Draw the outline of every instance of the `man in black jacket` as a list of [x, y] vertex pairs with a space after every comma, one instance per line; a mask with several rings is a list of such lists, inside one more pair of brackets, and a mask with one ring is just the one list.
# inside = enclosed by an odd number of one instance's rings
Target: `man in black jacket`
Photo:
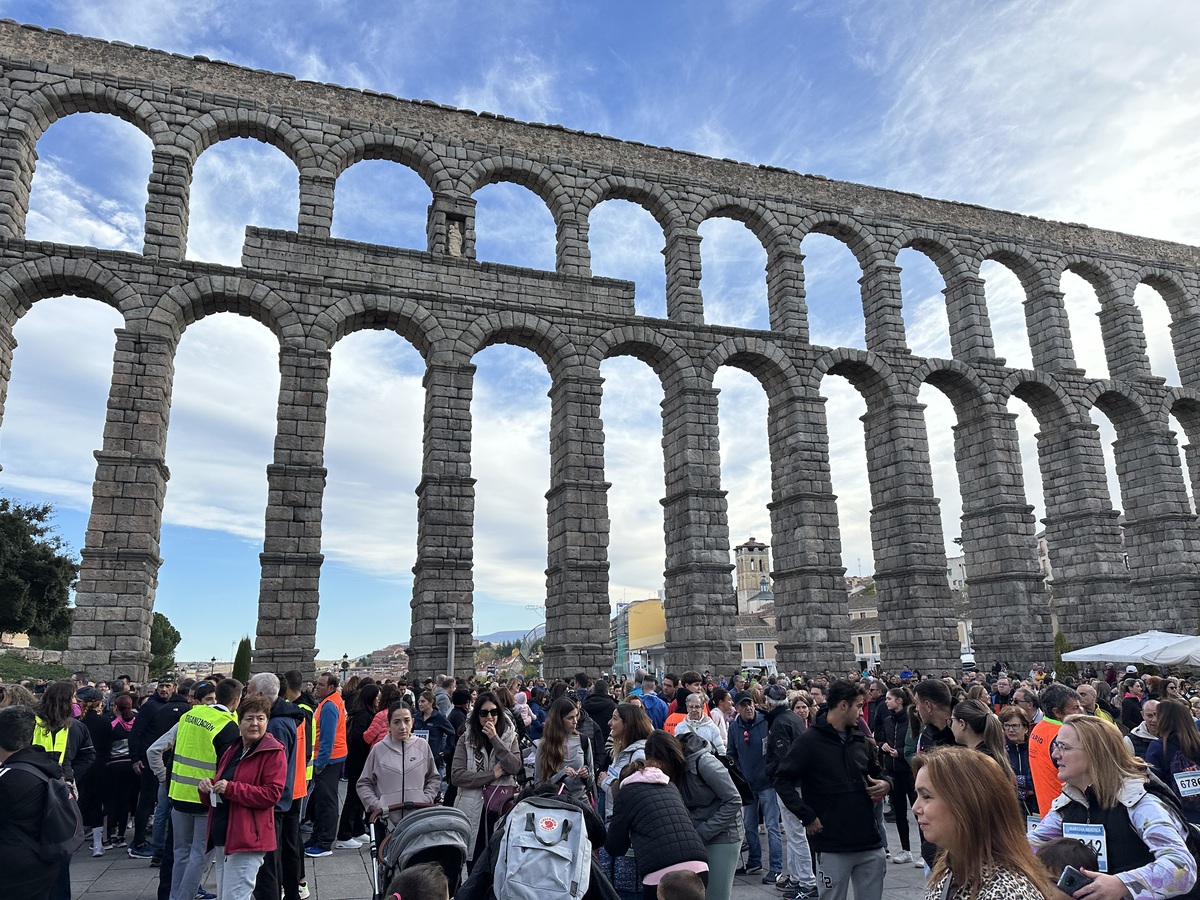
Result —
[[5, 898], [46, 898], [59, 875], [59, 866], [45, 864], [34, 852], [41, 839], [41, 825], [45, 807], [46, 784], [34, 774], [11, 766], [21, 763], [37, 769], [49, 777], [61, 779], [64, 773], [55, 758], [42, 748], [31, 745], [37, 717], [28, 707], [13, 706], [0, 709], [0, 869], [3, 873]]
[[[129, 737], [130, 756], [133, 761], [133, 769], [140, 777], [138, 802], [135, 814], [133, 840], [128, 849], [130, 858], [140, 858], [160, 860], [170, 811], [165, 788], [160, 785], [150, 769], [146, 755], [147, 749], [175, 724], [190, 705], [188, 695], [195, 681], [186, 678], [176, 686], [168, 679], [159, 683], [155, 693], [147, 698], [139, 710]], [[158, 715], [165, 709], [172, 710], [164, 715]]]
[[804, 824], [810, 842], [818, 857], [820, 900], [845, 900], [851, 882], [857, 900], [881, 900], [887, 863], [874, 815], [874, 806], [891, 790], [891, 782], [883, 773], [873, 747], [857, 726], [865, 699], [863, 686], [839, 679], [828, 686], [826, 715], [801, 735], [777, 767], [776, 783], [782, 803]]

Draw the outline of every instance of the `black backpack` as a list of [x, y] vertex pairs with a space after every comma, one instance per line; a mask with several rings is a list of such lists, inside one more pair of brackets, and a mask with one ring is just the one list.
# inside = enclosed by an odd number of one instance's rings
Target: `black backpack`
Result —
[[35, 853], [44, 863], [58, 863], [78, 849], [84, 841], [84, 830], [79, 806], [70, 786], [61, 779], [51, 777], [35, 766], [19, 762], [7, 763], [6, 768], [23, 771], [32, 774], [45, 783], [46, 787], [40, 834], [40, 838], [35, 847]]

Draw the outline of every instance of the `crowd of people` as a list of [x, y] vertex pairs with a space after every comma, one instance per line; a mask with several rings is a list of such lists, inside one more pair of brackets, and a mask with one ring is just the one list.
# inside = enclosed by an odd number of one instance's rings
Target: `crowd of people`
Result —
[[[889, 862], [924, 868], [930, 900], [1060, 900], [1162, 900], [1194, 891], [1198, 875], [1191, 826], [1200, 824], [1200, 700], [1189, 680], [1108, 669], [1060, 679], [1038, 664], [1024, 674], [998, 663], [990, 672], [773, 675], [635, 672], [632, 677], [460, 682], [447, 674], [406, 683], [325, 673], [308, 682], [300, 672], [160, 681], [139, 690], [125, 678], [93, 684], [84, 673], [46, 684], [0, 684], [0, 855], [6, 898], [70, 898], [70, 854], [53, 867], [36, 861], [46, 776], [73, 784], [91, 855], [117, 851], [159, 867], [159, 900], [308, 900], [306, 861], [360, 849], [417, 810], [441, 804], [461, 810], [469, 825], [468, 878], [455, 897], [488, 900], [500, 826], [519, 792], [551, 793], [585, 811], [596, 860], [606, 900], [694, 896], [728, 900], [737, 876], [759, 877], [785, 900], [843, 900], [853, 885], [856, 900], [880, 900]], [[402, 900], [446, 900], [446, 881], [400, 872], [413, 884]], [[886, 820], [894, 821], [899, 847], [892, 847]], [[217, 891], [205, 891], [211, 865]]]

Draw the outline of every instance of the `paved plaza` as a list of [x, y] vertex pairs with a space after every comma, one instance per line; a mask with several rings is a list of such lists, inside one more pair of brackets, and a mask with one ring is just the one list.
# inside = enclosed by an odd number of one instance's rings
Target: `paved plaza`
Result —
[[[89, 845], [78, 851], [72, 862], [73, 897], [91, 900], [156, 900], [159, 870], [149, 867], [148, 861], [130, 859], [123, 850], [108, 851], [103, 858], [92, 859]], [[307, 879], [312, 892], [310, 900], [370, 900], [371, 880], [366, 847], [359, 851], [336, 851], [332, 857], [306, 860]], [[924, 896], [924, 876], [922, 871], [910, 864], [889, 864], [882, 900], [918, 900]], [[761, 884], [761, 875], [735, 878], [732, 900], [778, 900], [782, 895], [771, 886]], [[894, 826], [889, 824], [889, 842], [893, 849], [900, 848]], [[210, 869], [204, 885], [215, 893], [214, 873]], [[915, 842], [916, 826], [912, 822], [909, 831]]]

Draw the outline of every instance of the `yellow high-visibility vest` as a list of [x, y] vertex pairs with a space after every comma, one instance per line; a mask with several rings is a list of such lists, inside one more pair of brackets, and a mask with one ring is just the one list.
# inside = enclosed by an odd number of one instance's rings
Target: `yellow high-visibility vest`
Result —
[[199, 804], [200, 800], [198, 785], [203, 778], [215, 776], [218, 759], [213, 740], [229, 723], [236, 721], [235, 713], [201, 704], [193, 707], [179, 720], [175, 743], [171, 777], [168, 792], [170, 799]]
[[47, 752], [57, 756], [57, 760], [61, 765], [64, 761], [70, 728], [69, 723], [52, 735], [46, 728], [43, 720], [39, 717], [36, 721], [32, 744], [43, 747]]

